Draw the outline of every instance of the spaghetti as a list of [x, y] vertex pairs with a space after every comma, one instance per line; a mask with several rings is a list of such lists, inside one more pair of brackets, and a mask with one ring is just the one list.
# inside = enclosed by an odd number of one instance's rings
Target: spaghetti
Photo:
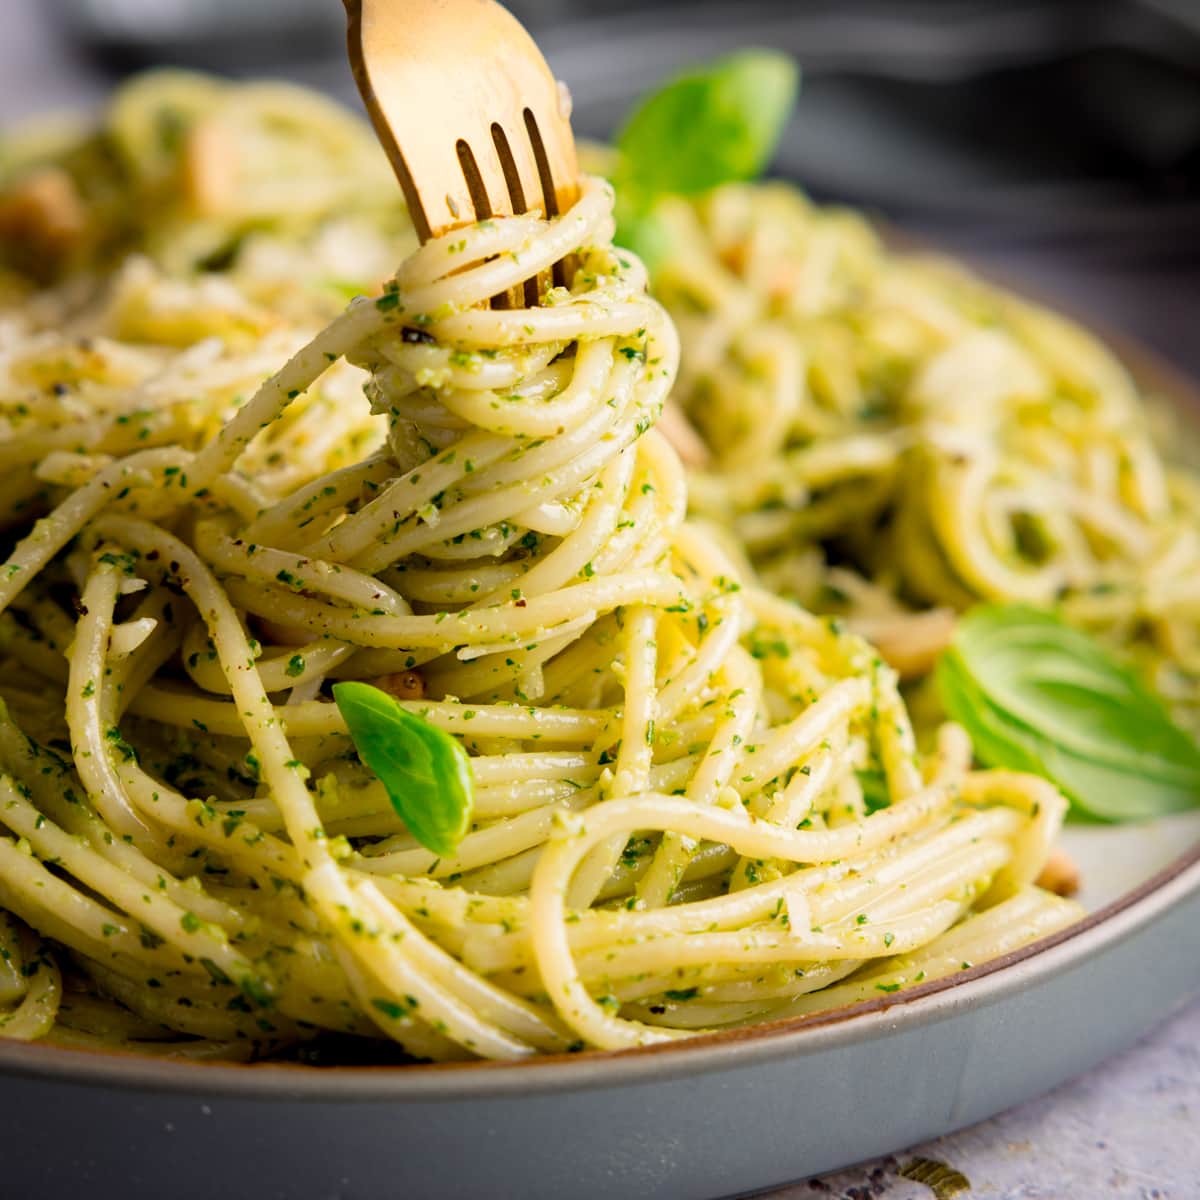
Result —
[[819, 611], [841, 614], [908, 676], [922, 676], [950, 639], [955, 613], [981, 601], [1018, 601], [1059, 608], [1070, 622], [1095, 633], [1139, 667], [1185, 727], [1200, 730], [1200, 492], [1194, 472], [1163, 459], [1153, 395], [1145, 396], [1113, 354], [1075, 324], [928, 255], [894, 252], [855, 213], [815, 207], [792, 187], [727, 184], [699, 201], [665, 200], [658, 210], [668, 248], [653, 285], [682, 332], [683, 366], [678, 398], [701, 440], [685, 427], [675, 441], [691, 453], [690, 501], [697, 512], [725, 527], [748, 552], [766, 584]]
[[[17, 541], [0, 573], [3, 717], [0, 721], [0, 999], [4, 1035], [189, 1057], [252, 1057], [293, 1052], [322, 1032], [391, 1039], [416, 1058], [508, 1057], [585, 1048], [621, 1048], [888, 994], [1004, 952], [1076, 919], [1079, 907], [1034, 888], [1064, 812], [1064, 799], [1045, 781], [1004, 771], [975, 772], [962, 730], [943, 726], [933, 754], [919, 754], [895, 674], [861, 638], [763, 589], [687, 511], [687, 488], [678, 456], [654, 426], [676, 376], [677, 337], [636, 259], [612, 247], [611, 191], [593, 179], [568, 213], [492, 220], [433, 239], [410, 255], [376, 298], [360, 298], [299, 346], [299, 323], [250, 334], [197, 304], [190, 320], [219, 322], [207, 339], [169, 338], [130, 323], [128, 266], [80, 317], [56, 330], [14, 318], [4, 351], [4, 519]], [[474, 823], [451, 857], [437, 857], [412, 838], [353, 745], [327, 688], [340, 678], [373, 681], [468, 749], [475, 783]], [[493, 308], [487, 302], [573, 255], [572, 286], [546, 288], [534, 308]], [[205, 285], [141, 275], [142, 314], [172, 289]]]

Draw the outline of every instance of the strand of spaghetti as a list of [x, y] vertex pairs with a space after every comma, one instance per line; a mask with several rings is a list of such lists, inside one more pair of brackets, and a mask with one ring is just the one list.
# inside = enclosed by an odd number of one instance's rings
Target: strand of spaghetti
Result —
[[0, 1006], [9, 1007], [18, 1004], [29, 986], [21, 973], [22, 957], [18, 920], [6, 913], [0, 916], [0, 981]]
[[[533, 223], [522, 217], [493, 219], [493, 229], [467, 231], [464, 238], [457, 232], [454, 239], [442, 239], [443, 245], [421, 248], [397, 273], [397, 282], [413, 311], [431, 314], [450, 303], [465, 290], [463, 277], [456, 274], [446, 246], [458, 239], [466, 242], [460, 254], [483, 260], [483, 264], [466, 273], [476, 302], [504, 292], [564, 258], [581, 246], [602, 243], [611, 227], [612, 190], [608, 183], [592, 176], [583, 181], [580, 197], [570, 210], [552, 221]], [[524, 315], [535, 316], [539, 310], [519, 310]], [[523, 343], [529, 339], [520, 337], [513, 340]]]
[[456, 230], [453, 238], [435, 237], [413, 250], [395, 272], [394, 279], [399, 288], [407, 294], [426, 284], [454, 275], [466, 266], [472, 266], [511, 252], [525, 245], [532, 234], [541, 230], [542, 224], [535, 213], [527, 213], [495, 218]]
[[74, 649], [70, 656], [65, 715], [73, 744], [80, 751], [76, 758], [77, 770], [89, 797], [111, 830], [122, 838], [129, 838], [138, 849], [156, 861], [171, 862], [179, 859], [160, 832], [131, 806], [120, 784], [112, 757], [128, 753], [116, 727], [110, 723], [112, 704], [105, 701], [109, 691], [106, 675], [106, 651], [112, 631], [112, 620], [120, 582], [120, 569], [101, 556], [94, 564], [81, 594], [81, 613], [76, 630]]
[[313, 556], [344, 562], [353, 560], [368, 550], [375, 541], [389, 534], [399, 520], [416, 513], [432, 503], [433, 497], [462, 482], [466, 475], [476, 472], [486, 473], [493, 464], [513, 451], [509, 440], [495, 435], [469, 432], [455, 443], [453, 448], [430, 463], [424, 460], [385, 485], [372, 499], [321, 536], [306, 543], [303, 551]]
[[172, 1032], [162, 1025], [124, 1008], [105, 996], [74, 990], [66, 999], [60, 1012], [62, 1023], [72, 1029], [104, 1037], [116, 1042], [140, 1039], [151, 1041], [173, 1040]]
[[646, 316], [645, 306], [639, 302], [599, 302], [580, 300], [559, 309], [474, 311], [460, 313], [431, 321], [428, 328], [437, 338], [454, 343], [466, 343], [484, 348], [501, 347], [517, 343], [547, 341], [578, 341], [597, 338], [626, 336], [640, 327]]
[[[110, 639], [109, 663], [106, 667], [106, 699], [112, 709], [111, 715], [119, 720], [131, 700], [152, 677], [173, 657], [180, 647], [183, 632], [175, 618], [175, 607], [170, 594], [158, 589], [147, 588], [139, 593], [140, 599], [133, 614]], [[140, 637], [142, 630], [149, 631], [128, 653], [117, 654], [117, 642], [126, 634]], [[138, 586], [141, 581], [125, 576], [119, 587]]]
[[[133, 978], [97, 963], [88, 963], [88, 974], [111, 996], [147, 1021], [189, 1036], [224, 1041], [261, 1038], [266, 1031], [259, 1021], [269, 1024], [271, 1035], [296, 1041], [299, 1031], [293, 1024], [275, 1013], [267, 1020], [259, 1013], [240, 1012], [237, 1007], [229, 1008], [227, 998], [222, 994], [215, 1003], [206, 998], [177, 991], [169, 986], [147, 987], [144, 979]], [[180, 999], [188, 999], [192, 1003], [180, 1004]]]
[[442, 983], [424, 975], [402, 951], [405, 943], [420, 936], [408, 920], [394, 909], [388, 910], [386, 921], [373, 919], [353, 888], [340, 873], [331, 859], [307, 871], [304, 881], [305, 890], [340, 937], [342, 943], [386, 989], [385, 1003], [406, 1003], [411, 996], [424, 1019], [445, 1035], [474, 1053], [487, 1057], [518, 1058], [533, 1052], [528, 1042], [509, 1034], [485, 1018]]
[[276, 587], [263, 588], [237, 580], [229, 581], [228, 593], [233, 600], [251, 612], [359, 646], [410, 649], [494, 643], [505, 637], [515, 645], [535, 637], [551, 636], [557, 626], [585, 612], [605, 613], [634, 603], [650, 603], [664, 608], [684, 600], [678, 579], [667, 572], [643, 569], [615, 577], [585, 581], [546, 595], [517, 600], [491, 608], [395, 617], [349, 612], [300, 595], [289, 594]]
[[569, 1040], [564, 1029], [549, 1010], [540, 1010], [528, 1002], [515, 997], [476, 975], [409, 925], [406, 919], [380, 893], [372, 880], [364, 877], [354, 881], [353, 888], [365, 907], [384, 927], [401, 928], [416, 935], [410, 939], [410, 952], [416, 965], [454, 991], [477, 1011], [499, 1026], [528, 1041], [537, 1048], [545, 1051], [564, 1050]]
[[791, 721], [772, 730], [760, 744], [753, 758], [744, 765], [747, 772], [736, 781], [742, 789], [755, 790], [784, 773], [789, 766], [800, 761], [856, 713], [868, 707], [871, 699], [870, 683], [861, 677], [843, 679], [832, 686], [810, 706]]
[[[474, 388], [445, 391], [442, 401], [449, 410], [471, 425], [495, 430], [509, 436], [531, 438], [558, 436], [576, 428], [596, 412], [596, 396], [613, 382], [614, 369], [623, 361], [615, 358], [616, 347], [608, 338], [579, 344], [574, 369], [565, 387], [550, 399], [543, 399], [535, 404], [513, 402], [512, 398], [505, 404], [498, 406], [496, 392]], [[502, 415], [496, 416], [499, 407]]]
[[[749, 742], [757, 713], [758, 680], [748, 657], [737, 647], [733, 647], [718, 677], [725, 706], [723, 718], [717, 726], [700, 765], [687, 786], [687, 797], [693, 804], [712, 804], [729, 783], [740, 762], [739, 747]], [[661, 907], [669, 903], [697, 845], [694, 841], [668, 829], [647, 871], [637, 885], [636, 891], [640, 903], [652, 908]]]
[[[823, 797], [840, 795], [840, 788], [853, 761], [850, 749], [849, 726], [823, 738], [818, 747], [798, 764], [790, 781], [764, 801], [765, 793], [760, 793], [748, 807], [752, 814], [788, 828], [800, 828], [804, 822], [823, 819], [816, 807]], [[730, 891], [750, 885], [765, 872], [786, 871], [787, 863], [744, 859], [738, 865], [730, 881]]]
[[342, 357], [358, 343], [386, 327], [390, 318], [367, 300], [354, 304], [289, 359], [280, 370], [266, 380], [251, 399], [222, 428], [217, 438], [194, 455], [188, 471], [190, 490], [195, 494], [213, 486], [218, 477], [228, 473], [256, 435], [275, 421], [293, 400], [310, 387], [333, 362]]
[[[620, 743], [609, 795], [620, 796], [648, 789], [655, 737], [657, 652], [655, 637], [658, 615], [652, 610], [638, 605], [625, 615], [623, 679], [625, 698], [619, 724]], [[596, 846], [573, 880], [569, 902], [574, 909], [589, 908], [613, 870], [625, 847], [628, 834], [620, 834]]]
[[947, 791], [933, 788], [910, 798], [906, 804], [874, 814], [853, 826], [825, 832], [781, 830], [734, 811], [694, 805], [685, 800], [654, 794], [606, 803], [583, 814], [574, 814], [544, 849], [531, 883], [531, 929], [540, 973], [551, 1000], [565, 1021], [591, 1042], [609, 1048], [639, 1044], [677, 1035], [638, 1027], [606, 1013], [589, 995], [573, 962], [566, 932], [564, 902], [571, 876], [584, 855], [601, 840], [625, 829], [673, 829], [693, 837], [726, 843], [748, 857], [780, 857], [796, 862], [826, 862], [885, 843], [949, 802]]
[[946, 462], [937, 465], [935, 473], [938, 502], [930, 508], [929, 516], [939, 537], [941, 546], [956, 574], [990, 599], [1019, 598], [1035, 603], [1047, 603], [1065, 583], [1060, 567], [1053, 562], [1040, 568], [1009, 566], [998, 552], [991, 551], [987, 539], [968, 528], [967, 520], [982, 507], [983, 496], [991, 475], [991, 464], [983, 457], [961, 464]]
[[397, 1004], [384, 1000], [382, 1004], [372, 1002], [382, 1000], [380, 993], [388, 990], [380, 980], [369, 973], [359, 961], [342, 946], [334, 945], [335, 959], [345, 974], [356, 1002], [378, 1029], [415, 1058], [449, 1062], [469, 1060], [472, 1053], [414, 1015], [414, 1010], [407, 1004]]
[[[548, 742], [585, 742], [606, 726], [608, 717], [601, 713], [563, 707], [559, 710], [509, 703], [472, 705], [471, 710], [447, 701], [401, 701], [401, 706], [449, 732], [503, 738], [534, 738]], [[212, 733], [239, 735], [244, 732], [237, 704], [211, 699], [164, 684], [151, 684], [144, 687], [129, 707], [131, 712], [184, 728], [195, 728], [197, 720]], [[336, 705], [322, 700], [274, 707], [274, 714], [294, 736], [346, 734], [347, 726]]]
[[189, 461], [190, 456], [177, 447], [143, 451], [112, 463], [61, 503], [51, 514], [38, 520], [29, 534], [20, 540], [0, 570], [0, 612], [4, 611], [56, 554], [97, 514], [119, 497], [122, 488], [144, 487], [151, 483], [155, 472], [162, 472], [171, 467], [178, 469]]
[[[347, 663], [356, 653], [356, 648], [323, 640], [315, 640], [286, 646], [279, 653], [257, 660], [257, 666], [267, 693], [279, 692], [299, 686], [315, 678], [323, 678], [334, 666]], [[181, 655], [185, 671], [197, 686], [210, 693], [229, 694], [229, 686], [215, 658], [215, 653], [208, 650], [204, 625], [197, 623], [190, 627], [182, 642]], [[141, 689], [129, 696], [131, 702]]]
[[[284, 545], [289, 537], [358, 497], [365, 488], [377, 488], [394, 475], [396, 466], [386, 454], [378, 453], [363, 461], [330, 473], [320, 475], [307, 485], [299, 488], [274, 504], [266, 507], [248, 520], [242, 534], [243, 539], [247, 544]], [[235, 478], [226, 474], [220, 480]]]
[[198, 521], [193, 535], [194, 549], [215, 571], [265, 583], [281, 580], [291, 586], [303, 585], [305, 591], [377, 614], [404, 615], [411, 613], [411, 608], [403, 598], [374, 576], [365, 574], [348, 567], [245, 542], [210, 521]]
[[[825, 987], [858, 969], [860, 964], [852, 960], [836, 963], [807, 964], [799, 969], [788, 966], [781, 968], [756, 968], [756, 976], [750, 979], [740, 978], [714, 982], [705, 975], [697, 974], [698, 998], [711, 1003], [703, 1006], [695, 1019], [702, 1025], [729, 1023], [728, 1009], [721, 1015], [711, 1012], [714, 1007], [750, 1003], [759, 1013], [776, 1012], [780, 1003]], [[680, 1007], [671, 1016], [692, 1025], [692, 1003]], [[652, 1023], [655, 1015], [643, 1005], [638, 1011], [639, 1018]], [[623, 994], [635, 995], [634, 990], [626, 985], [622, 989]], [[741, 1016], [734, 1016], [734, 1022], [741, 1023]], [[703, 1015], [706, 1007], [711, 1015]]]
[[24, 929], [17, 939], [21, 957], [22, 976], [27, 982], [26, 990], [17, 1005], [11, 1011], [0, 1011], [0, 1035], [11, 1039], [29, 1041], [44, 1037], [54, 1025], [62, 999], [62, 977], [58, 966], [44, 951], [32, 934]]
[[[614, 459], [600, 474], [595, 491], [581, 521], [557, 546], [521, 575], [520, 590], [527, 597], [547, 594], [566, 587], [595, 570], [595, 559], [601, 553], [624, 507], [636, 464], [635, 456], [623, 455]], [[478, 604], [500, 603], [507, 595], [502, 586], [480, 596]]]
[[365, 855], [356, 863], [361, 870], [379, 874], [447, 878], [511, 857], [533, 847], [543, 845], [550, 836], [559, 811], [581, 808], [587, 796], [577, 792], [561, 806], [533, 809], [466, 835], [450, 855], [439, 855], [421, 846], [396, 849], [396, 843], [409, 844], [408, 838], [386, 840], [375, 845], [369, 855]]
[[1006, 770], [989, 770], [966, 775], [959, 785], [963, 800], [971, 804], [1002, 803], [1023, 810], [1031, 818], [1017, 838], [1013, 860], [997, 879], [986, 899], [993, 902], [1004, 899], [1033, 883], [1040, 873], [1065, 817], [1068, 805], [1064, 796], [1050, 782], [1037, 777]]
[[710, 613], [704, 635], [683, 669], [665, 681], [659, 694], [659, 713], [664, 720], [673, 720], [686, 706], [692, 706], [711, 684], [721, 664], [729, 658], [741, 634], [739, 608], [723, 594], [710, 602], [705, 611]]
[[264, 776], [284, 816], [292, 842], [309, 868], [327, 862], [327, 852], [312, 835], [321, 825], [290, 748], [255, 669], [254, 658], [245, 633], [225, 593], [197, 555], [181, 540], [144, 520], [110, 516], [96, 523], [97, 532], [137, 551], [142, 556], [167, 564], [169, 573], [192, 599], [205, 621], [250, 740], [263, 765]]
[[164, 825], [173, 830], [177, 838], [197, 842], [215, 852], [220, 859], [250, 873], [254, 878], [273, 884], [275, 880], [299, 883], [303, 868], [293, 847], [258, 828], [250, 819], [223, 814], [206, 802], [189, 799], [174, 789], [149, 775], [132, 759], [117, 764], [118, 775], [131, 800], [139, 810], [151, 813]]
[[[958, 921], [967, 906], [965, 900], [948, 897], [901, 915], [889, 915], [886, 931], [852, 928], [815, 932], [765, 928], [718, 933], [695, 931], [683, 937], [656, 940], [634, 946], [622, 945], [583, 953], [575, 958], [575, 968], [591, 993], [618, 979], [634, 978], [650, 970], [674, 971], [688, 967], [727, 963], [746, 964], [855, 961], [861, 962], [893, 952], [903, 953], [919, 948]], [[993, 871], [1006, 855], [1003, 847], [985, 847], [981, 865], [983, 872]]]
[[[130, 1046], [137, 1054], [152, 1058], [158, 1057], [191, 1062], [246, 1062], [253, 1059], [259, 1044], [248, 1039], [240, 1041], [213, 1041], [206, 1038], [183, 1042], [135, 1041]], [[111, 1054], [111, 1041], [59, 1024], [47, 1039], [50, 1044], [64, 1048]]]
[[1004, 955], [1028, 943], [1030, 936], [1037, 938], [1050, 934], [1079, 919], [1078, 905], [1029, 888], [992, 909], [970, 916], [917, 951], [911, 951], [894, 966], [888, 965], [856, 982], [805, 995], [775, 1010], [772, 1015], [781, 1018], [804, 1015], [837, 1007], [898, 990], [915, 982], [932, 981], [986, 960]]

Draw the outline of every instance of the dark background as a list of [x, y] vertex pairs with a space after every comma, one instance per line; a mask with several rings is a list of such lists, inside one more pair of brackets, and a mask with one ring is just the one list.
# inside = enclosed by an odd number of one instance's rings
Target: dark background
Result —
[[[775, 166], [819, 198], [855, 203], [1109, 328], [1133, 334], [1200, 376], [1200, 0], [803, 0], [744, 3], [516, 0], [509, 6], [527, 23], [574, 94], [576, 132], [601, 137], [610, 132], [635, 96], [673, 69], [745, 45], [769, 45], [793, 52], [805, 73], [800, 104]], [[308, 82], [356, 103], [343, 55], [343, 13], [338, 0], [0, 0], [0, 125], [49, 108], [94, 105], [122, 73], [153, 63], [178, 63], [239, 74], [282, 75]]]

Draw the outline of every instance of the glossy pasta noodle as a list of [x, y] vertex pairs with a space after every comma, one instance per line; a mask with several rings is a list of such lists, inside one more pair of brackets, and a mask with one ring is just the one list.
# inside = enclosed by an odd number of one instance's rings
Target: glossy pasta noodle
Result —
[[[654, 427], [677, 371], [677, 337], [636, 259], [612, 247], [611, 191], [595, 179], [561, 218], [501, 218], [434, 239], [409, 256], [381, 294], [359, 299], [298, 348], [297, 328], [176, 343], [131, 335], [127, 276], [71, 325], [10, 328], [4, 350], [6, 520], [16, 542], [0, 573], [3, 718], [0, 722], [0, 1001], [4, 1035], [187, 1057], [248, 1058], [301, 1053], [321, 1032], [392, 1040], [413, 1058], [510, 1057], [587, 1048], [620, 1048], [877, 997], [1006, 952], [1077, 918], [1079, 907], [1034, 888], [1066, 806], [1049, 783], [1006, 771], [976, 771], [962, 730], [945, 725], [931, 754], [919, 754], [894, 672], [857, 636], [770, 593], [744, 573], [703, 526], [686, 521], [687, 489], [678, 455]], [[451, 857], [436, 858], [408, 833], [380, 784], [358, 759], [328, 687], [339, 678], [374, 681], [467, 747], [475, 783], [474, 823]], [[487, 302], [569, 255], [578, 263], [570, 288], [548, 288], [535, 308], [493, 308]], [[271, 356], [283, 364], [253, 393], [245, 384]], [[170, 287], [143, 275], [143, 313]]]

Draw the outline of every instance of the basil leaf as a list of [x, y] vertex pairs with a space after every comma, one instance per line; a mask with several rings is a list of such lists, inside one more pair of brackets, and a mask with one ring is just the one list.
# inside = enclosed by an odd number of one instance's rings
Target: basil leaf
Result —
[[335, 684], [332, 692], [360, 757], [383, 784], [393, 806], [415, 838], [429, 850], [441, 856], [450, 856], [469, 828], [474, 798], [474, 787], [469, 758], [459, 742], [435, 726], [405, 709], [392, 696], [369, 684], [354, 681]]
[[793, 108], [799, 84], [799, 70], [790, 56], [770, 50], [744, 50], [676, 77], [640, 102], [616, 137], [618, 159], [613, 179], [617, 194], [617, 242], [634, 250], [651, 266], [665, 253], [665, 233], [654, 219], [654, 201], [662, 194], [695, 194], [727, 182], [755, 178], [766, 168]]
[[1190, 735], [1174, 724], [1163, 702], [1089, 636], [1050, 613], [1020, 605], [975, 608], [960, 621], [953, 644], [938, 662], [937, 679], [945, 709], [971, 733], [977, 756], [984, 764], [1034, 772], [1056, 783], [1079, 811], [1108, 821], [1144, 819], [1200, 804], [1200, 749]]
[[970, 664], [986, 664], [986, 687], [995, 704], [1015, 713], [1051, 740], [1092, 758], [1134, 764], [1153, 773], [1173, 772], [1182, 761], [1186, 778], [1198, 752], [1191, 738], [1171, 722], [1161, 702], [1131, 672], [1117, 665], [1093, 639], [1045, 611], [1010, 605], [1002, 610], [978, 610], [961, 625], [955, 642]]
[[[990, 703], [985, 693], [975, 688], [969, 676], [950, 677], [960, 669], [952, 652], [943, 657], [938, 669], [938, 679], [948, 711], [971, 732], [977, 758], [985, 764], [1033, 773], [1053, 781], [1072, 802], [1075, 814], [1108, 821], [1146, 820], [1193, 804], [1177, 788], [1119, 767], [1097, 765], [1038, 736], [1036, 732], [1014, 720]], [[957, 701], [951, 701], [951, 689], [957, 689]]]
[[723, 182], [753, 178], [765, 168], [794, 105], [799, 71], [790, 56], [770, 50], [744, 50], [675, 78], [640, 103], [617, 136], [616, 145], [622, 159], [621, 175], [630, 175], [644, 191], [688, 194], [710, 189]]

